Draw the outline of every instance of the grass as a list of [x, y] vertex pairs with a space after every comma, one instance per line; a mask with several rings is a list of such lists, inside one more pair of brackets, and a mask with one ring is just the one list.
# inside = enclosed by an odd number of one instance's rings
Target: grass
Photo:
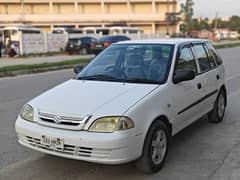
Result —
[[236, 47], [240, 46], [240, 43], [238, 42], [234, 43], [229, 43], [217, 45], [215, 45], [213, 46], [217, 49], [221, 49], [226, 48]]
[[42, 69], [42, 70], [47, 69], [45, 70], [52, 68], [59, 69], [69, 67], [69, 68], [76, 64], [84, 64], [89, 63], [91, 59], [75, 59], [73, 60], [64, 61], [58, 62], [42, 63], [40, 64], [31, 64], [27, 65], [23, 64], [10, 66], [0, 67], [0, 73], [7, 73], [19, 71], [28, 71], [33, 72]]
[[21, 55], [17, 56], [20, 58], [35, 57], [41, 57], [52, 56], [61, 55], [65, 54], [61, 51], [62, 52], [55, 52], [41, 53], [33, 53]]

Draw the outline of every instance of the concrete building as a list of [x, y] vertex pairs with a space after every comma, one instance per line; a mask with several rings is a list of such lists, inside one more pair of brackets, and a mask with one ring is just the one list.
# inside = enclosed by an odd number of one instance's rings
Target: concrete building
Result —
[[165, 34], [168, 30], [171, 34], [177, 31], [177, 25], [169, 25], [165, 20], [165, 16], [166, 12], [175, 12], [179, 11], [179, 0], [0, 0], [0, 26], [18, 25], [22, 23], [42, 28], [48, 32], [53, 26], [72, 26], [76, 27], [93, 26], [105, 26], [115, 24], [124, 24], [130, 26], [136, 26], [142, 28], [145, 33], [155, 33], [160, 32]]

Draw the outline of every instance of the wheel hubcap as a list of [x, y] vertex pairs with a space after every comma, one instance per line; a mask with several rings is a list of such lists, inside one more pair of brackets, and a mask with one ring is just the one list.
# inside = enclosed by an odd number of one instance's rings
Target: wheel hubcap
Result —
[[225, 109], [225, 100], [223, 94], [220, 94], [218, 101], [218, 113], [219, 117], [222, 117], [224, 113]]
[[165, 132], [163, 130], [159, 130], [157, 131], [156, 131], [153, 137], [151, 149], [152, 149], [152, 160], [154, 164], [160, 164], [164, 158], [165, 154], [166, 154], [167, 144], [167, 140]]

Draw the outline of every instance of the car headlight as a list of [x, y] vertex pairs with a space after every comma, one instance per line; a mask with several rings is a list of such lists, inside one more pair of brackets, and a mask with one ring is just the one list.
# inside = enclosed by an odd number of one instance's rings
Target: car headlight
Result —
[[33, 122], [34, 120], [34, 111], [32, 107], [29, 105], [27, 104], [23, 106], [20, 112], [20, 117], [25, 120]]
[[90, 126], [89, 131], [92, 132], [100, 132], [111, 133], [117, 131], [121, 131], [133, 128], [134, 126], [134, 124], [132, 120], [126, 117], [105, 117], [98, 119]]

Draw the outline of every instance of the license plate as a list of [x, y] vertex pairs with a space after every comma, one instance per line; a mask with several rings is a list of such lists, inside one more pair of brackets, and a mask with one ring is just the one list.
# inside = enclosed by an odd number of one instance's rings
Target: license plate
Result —
[[97, 45], [95, 46], [99, 48], [103, 47], [100, 43], [99, 45]]
[[41, 144], [49, 146], [54, 149], [63, 150], [64, 146], [64, 140], [59, 138], [54, 137], [50, 137], [46, 136], [42, 135], [44, 136], [41, 136]]

